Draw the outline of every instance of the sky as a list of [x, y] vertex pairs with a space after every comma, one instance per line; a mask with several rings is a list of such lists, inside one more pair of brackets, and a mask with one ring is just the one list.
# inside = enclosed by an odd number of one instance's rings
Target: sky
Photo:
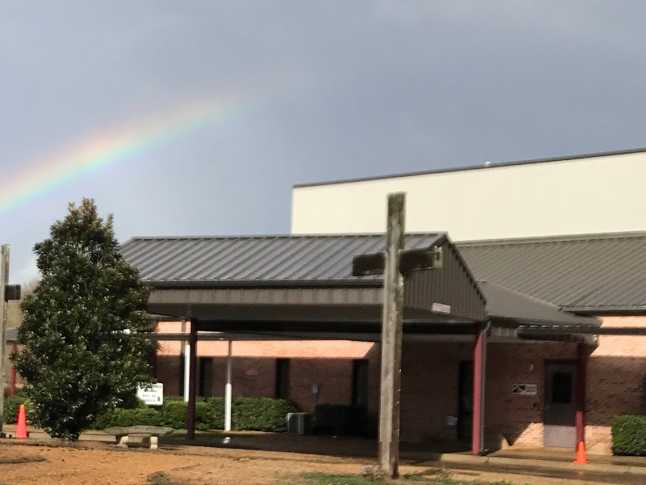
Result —
[[223, 235], [290, 232], [291, 186], [300, 183], [640, 147], [645, 145], [643, 120], [646, 97], [645, 2], [622, 0], [493, 1], [427, 0], [322, 1], [104, 0], [0, 0], [0, 242], [12, 245], [12, 282], [26, 283], [37, 275], [32, 251], [34, 243], [47, 237], [50, 225], [65, 215], [68, 202], [94, 197], [102, 214], [114, 213], [117, 236], [121, 242], [138, 235]]

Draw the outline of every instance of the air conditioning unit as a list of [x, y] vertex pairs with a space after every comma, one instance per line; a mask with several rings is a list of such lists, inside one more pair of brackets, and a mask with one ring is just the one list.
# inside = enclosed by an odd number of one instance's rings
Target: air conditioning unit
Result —
[[288, 413], [286, 418], [287, 422], [287, 432], [297, 434], [303, 435], [311, 433], [312, 423], [312, 415], [309, 413]]

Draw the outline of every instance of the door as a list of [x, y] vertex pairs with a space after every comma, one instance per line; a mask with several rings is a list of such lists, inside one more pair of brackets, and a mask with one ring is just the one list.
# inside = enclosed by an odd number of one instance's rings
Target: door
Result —
[[470, 441], [472, 436], [473, 408], [473, 361], [461, 361], [459, 368], [458, 403], [458, 425], [457, 429], [458, 435], [458, 439], [462, 441]]
[[576, 410], [575, 396], [576, 366], [575, 362], [546, 362], [545, 367], [544, 422], [544, 447], [574, 448], [576, 440], [575, 420]]

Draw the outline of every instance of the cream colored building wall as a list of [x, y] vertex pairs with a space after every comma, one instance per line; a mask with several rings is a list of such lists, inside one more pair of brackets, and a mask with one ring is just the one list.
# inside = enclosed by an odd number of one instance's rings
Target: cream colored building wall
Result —
[[448, 231], [454, 241], [469, 240], [646, 230], [646, 198], [643, 187], [646, 176], [646, 152], [539, 163], [485, 168], [479, 169], [294, 188], [292, 206], [292, 234], [381, 232], [385, 229], [386, 194], [401, 191], [407, 193], [406, 227], [408, 231]]

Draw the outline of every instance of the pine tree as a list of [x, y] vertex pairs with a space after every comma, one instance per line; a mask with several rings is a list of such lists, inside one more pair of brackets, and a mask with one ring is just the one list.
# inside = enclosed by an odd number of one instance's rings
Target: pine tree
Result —
[[120, 254], [114, 234], [112, 215], [105, 221], [99, 217], [94, 200], [84, 199], [79, 206], [70, 203], [68, 216], [52, 225], [49, 238], [34, 247], [42, 279], [32, 295], [28, 296], [23, 304], [24, 320], [17, 337], [24, 350], [15, 356], [16, 367], [26, 381], [26, 389], [39, 424], [53, 437], [75, 440], [83, 429], [87, 428], [101, 412], [132, 399], [139, 383], [150, 382], [150, 369], [148, 357], [155, 347], [147, 333], [151, 327], [145, 315], [148, 292], [139, 279], [137, 271], [126, 262]]

